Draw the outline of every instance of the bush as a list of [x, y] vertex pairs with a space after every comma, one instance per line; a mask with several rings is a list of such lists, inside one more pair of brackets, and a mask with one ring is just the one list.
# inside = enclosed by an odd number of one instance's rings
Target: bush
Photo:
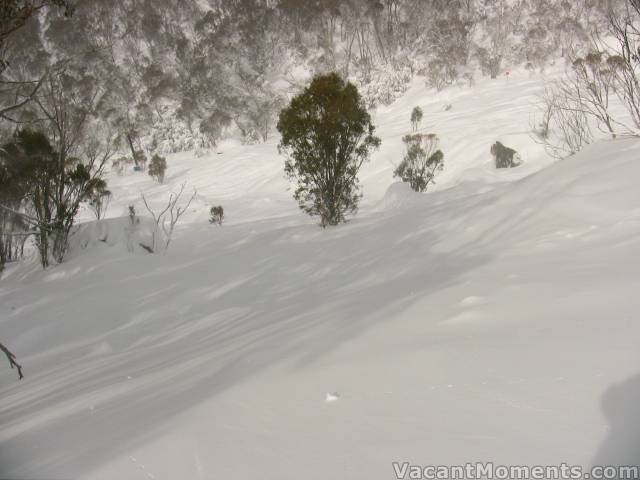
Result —
[[107, 188], [107, 183], [102, 179], [97, 179], [92, 189], [87, 192], [87, 197], [90, 208], [93, 210], [97, 220], [103, 219], [108, 208], [112, 195], [112, 194]]
[[159, 183], [161, 184], [164, 182], [165, 174], [167, 166], [166, 158], [161, 156], [157, 154], [154, 154], [149, 165], [148, 174], [153, 178]]
[[210, 217], [209, 222], [212, 224], [216, 224], [221, 225], [223, 221], [224, 217], [224, 211], [222, 206], [214, 206], [210, 208]]
[[404, 66], [397, 66], [389, 65], [377, 70], [366, 72], [360, 72], [357, 77], [356, 84], [359, 92], [364, 100], [365, 104], [369, 108], [374, 108], [379, 105], [389, 105], [404, 94], [407, 90], [413, 75], [411, 68]]
[[414, 134], [403, 137], [403, 141], [406, 146], [406, 152], [403, 160], [394, 172], [394, 177], [400, 177], [403, 182], [409, 183], [412, 189], [417, 192], [424, 192], [430, 183], [434, 183], [435, 172], [444, 168], [444, 153], [438, 148], [440, 139], [434, 134]]
[[285, 164], [285, 173], [298, 184], [294, 196], [303, 211], [310, 215], [320, 216], [322, 226], [335, 225], [345, 221], [345, 214], [355, 212], [360, 198], [357, 175], [361, 166], [368, 158], [370, 151], [380, 145], [380, 139], [373, 135], [375, 128], [355, 85], [344, 81], [336, 72], [325, 75], [316, 76], [304, 91], [292, 99], [290, 105], [281, 111], [277, 127], [282, 136], [279, 149], [289, 154]]
[[490, 151], [493, 156], [495, 160], [496, 168], [510, 168], [518, 166], [521, 162], [520, 157], [516, 151], [508, 147], [505, 147], [501, 142], [497, 142], [491, 147]]
[[422, 109], [418, 106], [415, 106], [411, 114], [411, 119], [412, 131], [416, 131], [423, 117], [423, 113]]

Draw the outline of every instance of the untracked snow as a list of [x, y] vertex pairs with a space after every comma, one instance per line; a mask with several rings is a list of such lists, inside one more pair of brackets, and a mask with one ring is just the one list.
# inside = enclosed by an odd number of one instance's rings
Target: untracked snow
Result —
[[[441, 465], [481, 461], [515, 465], [636, 463], [640, 457], [640, 321], [640, 140], [603, 141], [568, 159], [553, 163], [528, 135], [535, 97], [544, 79], [517, 72], [509, 78], [435, 94], [417, 80], [404, 97], [374, 114], [383, 146], [361, 173], [365, 199], [358, 216], [345, 225], [324, 230], [296, 209], [274, 140], [255, 147], [227, 143], [202, 158], [183, 154], [170, 157], [166, 185], [156, 185], [145, 173], [107, 179], [115, 197], [106, 222], [83, 224], [74, 237], [66, 263], [41, 272], [34, 260], [10, 267], [0, 281], [0, 339], [19, 356], [26, 378], [20, 382], [7, 365], [0, 369], [0, 478], [183, 479], [394, 479], [392, 462]], [[185, 181], [199, 192], [167, 254], [150, 255], [129, 243], [127, 208], [132, 203], [141, 217], [145, 212], [139, 197], [141, 190], [158, 207]], [[417, 195], [391, 177], [403, 153], [401, 137], [410, 131], [409, 115], [416, 104], [426, 112], [421, 130], [441, 136], [446, 166], [433, 192]], [[519, 151], [525, 164], [513, 170], [495, 171], [488, 148], [497, 139]], [[227, 222], [220, 227], [208, 223], [208, 208], [223, 204]], [[144, 219], [136, 236], [148, 234], [149, 222]]]

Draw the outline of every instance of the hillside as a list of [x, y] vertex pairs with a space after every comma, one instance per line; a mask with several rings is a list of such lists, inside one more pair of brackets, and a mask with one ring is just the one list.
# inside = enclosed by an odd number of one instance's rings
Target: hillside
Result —
[[[395, 478], [392, 462], [448, 464], [491, 460], [499, 464], [623, 464], [637, 461], [637, 431], [639, 310], [640, 200], [638, 189], [640, 143], [636, 138], [596, 143], [572, 158], [554, 163], [529, 136], [533, 101], [545, 78], [515, 71], [512, 76], [435, 94], [418, 78], [402, 98], [374, 114], [382, 146], [361, 174], [365, 197], [359, 214], [346, 225], [323, 230], [299, 212], [284, 177], [276, 139], [253, 147], [227, 142], [203, 157], [181, 154], [170, 156], [166, 185], [158, 186], [145, 174], [108, 177], [115, 198], [103, 225], [84, 224], [72, 240], [73, 249], [67, 262], [43, 272], [34, 261], [10, 267], [0, 281], [0, 329], [23, 364], [26, 378], [20, 382], [8, 367], [0, 369], [0, 478], [19, 478], [384, 479]], [[163, 255], [128, 253], [122, 233], [130, 203], [142, 216], [141, 191], [157, 206], [184, 181], [199, 192], [169, 251]], [[434, 191], [417, 195], [392, 179], [394, 165], [402, 156], [401, 136], [409, 132], [409, 111], [417, 104], [426, 112], [421, 129], [441, 136], [446, 165]], [[496, 139], [520, 151], [525, 164], [508, 172], [495, 170], [488, 149]], [[223, 204], [229, 220], [220, 227], [207, 224], [209, 205]]]

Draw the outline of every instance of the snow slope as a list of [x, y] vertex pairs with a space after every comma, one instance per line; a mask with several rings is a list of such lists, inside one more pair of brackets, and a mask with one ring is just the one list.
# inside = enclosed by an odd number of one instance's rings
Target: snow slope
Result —
[[[23, 363], [26, 379], [18, 383], [14, 370], [0, 369], [0, 478], [183, 479], [393, 479], [392, 461], [437, 464], [492, 461], [504, 464], [582, 464], [638, 461], [640, 378], [639, 323], [640, 195], [638, 191], [640, 144], [637, 138], [599, 143], [570, 159], [553, 164], [527, 135], [532, 101], [543, 79], [516, 73], [513, 78], [434, 95], [417, 82], [404, 98], [375, 114], [384, 145], [362, 174], [365, 201], [359, 215], [347, 225], [323, 230], [299, 212], [288, 191], [274, 141], [258, 146], [222, 145], [220, 155], [171, 157], [167, 186], [155, 186], [144, 175], [110, 178], [116, 198], [109, 215], [123, 216], [142, 191], [157, 205], [184, 180], [198, 189], [198, 197], [166, 255], [129, 254], [122, 231], [127, 220], [110, 220], [106, 226], [86, 226], [74, 237], [74, 251], [67, 262], [42, 273], [34, 262], [12, 267], [0, 282], [0, 332]], [[427, 127], [442, 136], [447, 166], [434, 192], [416, 195], [390, 178], [413, 105], [423, 105]], [[509, 172], [492, 169], [488, 148], [497, 139], [520, 150], [526, 164]], [[207, 205], [223, 204], [229, 221], [221, 227], [207, 225]]]

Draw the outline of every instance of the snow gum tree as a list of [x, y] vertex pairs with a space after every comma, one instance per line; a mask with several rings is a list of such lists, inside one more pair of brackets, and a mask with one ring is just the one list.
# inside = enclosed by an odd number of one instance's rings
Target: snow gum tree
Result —
[[280, 150], [288, 155], [285, 165], [285, 172], [297, 185], [294, 196], [303, 211], [312, 216], [319, 216], [321, 226], [336, 225], [345, 221], [345, 216], [356, 211], [361, 196], [357, 176], [360, 169], [372, 150], [379, 147], [381, 140], [374, 135], [375, 127], [361, 97], [353, 84], [346, 82], [336, 73], [316, 76], [304, 91], [292, 99], [290, 105], [281, 111], [277, 127], [281, 135]]

